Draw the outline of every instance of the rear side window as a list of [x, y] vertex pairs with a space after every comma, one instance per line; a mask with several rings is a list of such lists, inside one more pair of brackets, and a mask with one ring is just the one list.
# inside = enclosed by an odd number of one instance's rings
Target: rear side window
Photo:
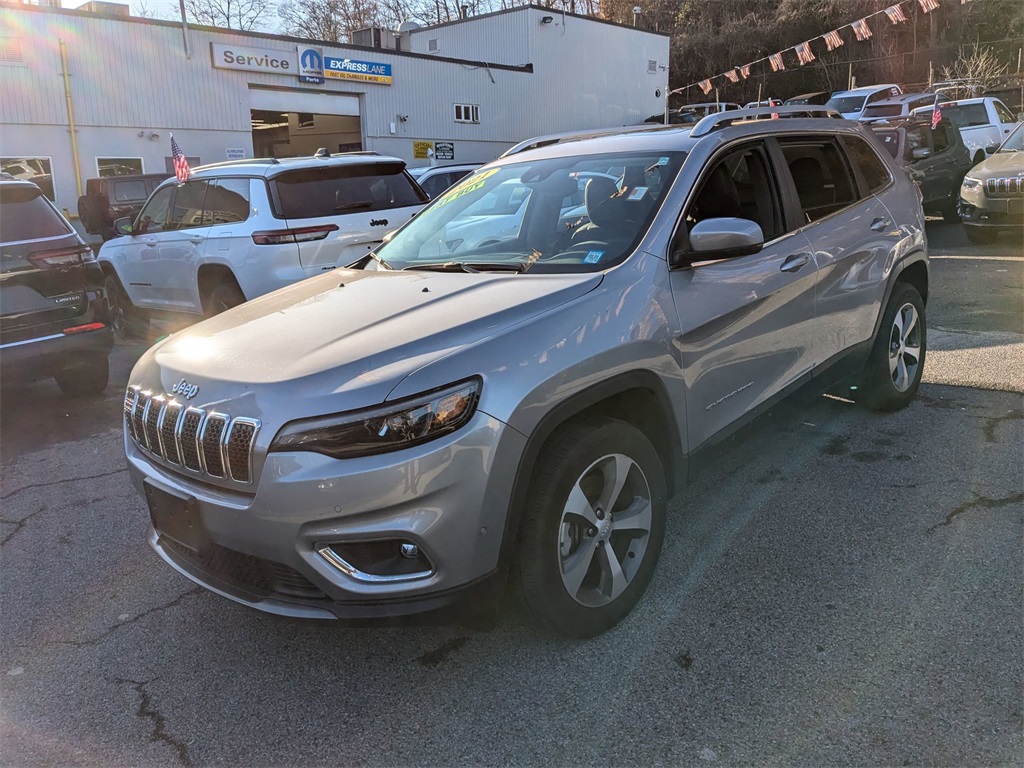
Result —
[[248, 219], [250, 210], [249, 180], [242, 178], [224, 178], [211, 183], [208, 188], [205, 200], [204, 213], [204, 225], [217, 225], [242, 222]]
[[853, 164], [858, 170], [872, 193], [877, 192], [889, 184], [890, 180], [889, 172], [882, 161], [870, 146], [862, 138], [851, 136], [843, 136], [843, 142], [847, 148], [849, 156]]
[[884, 130], [876, 130], [875, 134], [882, 144], [890, 156], [894, 159], [898, 159], [899, 143], [899, 132], [894, 129], [888, 129]]
[[48, 203], [38, 188], [16, 185], [5, 184], [0, 186], [0, 237], [4, 243], [9, 243], [51, 237], [67, 235], [73, 232], [60, 216]]
[[375, 163], [355, 166], [339, 166], [292, 171], [275, 177], [271, 183], [272, 195], [279, 214], [288, 219], [327, 217], [348, 213], [385, 210], [402, 207], [422, 205], [428, 198], [415, 186], [404, 172], [402, 164]]
[[858, 201], [859, 196], [856, 192], [847, 164], [838, 147], [831, 138], [786, 140], [780, 143], [796, 189], [806, 222], [813, 222], [840, 210]]

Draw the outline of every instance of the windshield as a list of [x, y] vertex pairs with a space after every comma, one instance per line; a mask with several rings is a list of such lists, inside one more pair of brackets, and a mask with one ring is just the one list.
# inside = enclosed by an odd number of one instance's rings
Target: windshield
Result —
[[1004, 141], [998, 151], [1001, 152], [1009, 152], [1024, 151], [1024, 123], [1020, 123]]
[[618, 262], [630, 253], [651, 222], [686, 153], [668, 152], [653, 154], [612, 154], [529, 161], [485, 169], [469, 176], [438, 199], [377, 250], [377, 257], [392, 269], [462, 268], [468, 271], [507, 269], [553, 272], [598, 271]]
[[866, 100], [866, 96], [849, 96], [845, 97], [837, 97], [829, 99], [825, 106], [834, 109], [843, 114], [858, 112], [862, 110]]

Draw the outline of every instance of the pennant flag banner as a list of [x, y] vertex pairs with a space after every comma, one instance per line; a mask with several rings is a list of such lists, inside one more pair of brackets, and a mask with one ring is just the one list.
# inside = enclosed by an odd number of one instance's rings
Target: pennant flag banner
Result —
[[837, 29], [825, 34], [823, 37], [826, 43], [828, 50], [832, 51], [843, 45], [844, 43]]
[[899, 5], [895, 5], [885, 9], [884, 12], [893, 25], [908, 21], [903, 11]]
[[726, 77], [730, 82], [735, 83], [739, 81], [739, 76], [734, 68], [729, 70], [725, 74]]
[[924, 13], [928, 13], [938, 8], [940, 6], [936, 0], [919, 0], [919, 3]]
[[859, 19], [861, 20], [855, 21], [851, 25], [858, 41], [865, 41], [872, 37], [872, 33], [866, 19]]
[[712, 87], [711, 84], [710, 79], [705, 79], [698, 84], [701, 89], [705, 95], [709, 93]]
[[776, 53], [769, 56], [769, 60], [773, 73], [785, 69], [785, 67], [781, 53]]
[[795, 48], [800, 64], [803, 65], [807, 64], [816, 59], [810, 47], [809, 42], [805, 42], [795, 46]]
[[745, 79], [750, 76], [750, 69], [751, 65], [747, 64], [740, 67], [739, 68], [740, 75]]

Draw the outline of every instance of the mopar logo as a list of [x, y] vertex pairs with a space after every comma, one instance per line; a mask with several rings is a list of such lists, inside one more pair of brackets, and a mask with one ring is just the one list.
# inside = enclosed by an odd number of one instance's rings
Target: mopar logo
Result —
[[298, 48], [299, 77], [298, 78], [300, 82], [309, 83], [324, 83], [323, 60], [323, 56], [320, 48]]
[[190, 384], [183, 378], [169, 390], [169, 394], [179, 394], [186, 398], [185, 399], [190, 400], [196, 396], [199, 390], [198, 385]]

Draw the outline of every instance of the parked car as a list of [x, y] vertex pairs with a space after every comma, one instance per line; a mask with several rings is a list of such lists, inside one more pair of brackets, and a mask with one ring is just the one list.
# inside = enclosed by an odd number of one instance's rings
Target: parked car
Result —
[[1024, 120], [1024, 80], [1016, 84], [1008, 84], [1002, 87], [986, 90], [981, 96], [995, 98], [1001, 101], [1018, 120]]
[[744, 107], [744, 109], [748, 109], [760, 107], [766, 107], [779, 106], [783, 105], [783, 100], [772, 98], [768, 98], [761, 101], [755, 101], [747, 103]]
[[908, 116], [914, 109], [934, 105], [936, 99], [935, 94], [925, 93], [911, 93], [877, 101], [867, 105], [862, 112], [860, 120], [884, 119]]
[[962, 185], [960, 192], [960, 211], [966, 234], [975, 245], [993, 243], [1001, 232], [1021, 234], [1024, 230], [1024, 123], [1020, 123], [991, 156], [970, 170]]
[[106, 318], [107, 312], [102, 273], [92, 251], [36, 184], [0, 173], [0, 357], [4, 382], [53, 377], [64, 394], [73, 397], [98, 395], [105, 389], [109, 378], [108, 357], [114, 340]]
[[897, 84], [886, 84], [859, 87], [851, 90], [835, 92], [825, 105], [841, 113], [844, 118], [856, 120], [861, 118], [866, 107], [877, 102], [890, 99], [902, 94], [902, 90]]
[[812, 93], [801, 94], [785, 100], [784, 105], [825, 105], [831, 97], [831, 92], [810, 92]]
[[885, 122], [872, 124], [872, 130], [892, 157], [903, 164], [911, 179], [918, 184], [922, 194], [922, 203], [925, 211], [941, 214], [946, 222], [959, 223], [958, 203], [963, 179], [973, 164], [969, 153], [961, 138], [959, 130], [951, 121], [942, 118], [934, 130], [929, 119], [911, 117], [902, 119], [892, 118]]
[[327, 154], [325, 150], [314, 157], [227, 162], [197, 168], [184, 185], [171, 179], [157, 187], [134, 221], [119, 219], [114, 226], [122, 236], [104, 243], [99, 255], [112, 299], [114, 328], [127, 337], [145, 333], [151, 311], [171, 311], [211, 315], [296, 281], [354, 262], [381, 243], [385, 234], [406, 222], [428, 199], [406, 172], [404, 160], [367, 153]]
[[[986, 148], [998, 146], [1014, 127], [1016, 120], [1012, 113], [1000, 100], [988, 97], [941, 102], [939, 106], [942, 116], [957, 125], [960, 130], [964, 144], [968, 147], [975, 165], [985, 160]], [[913, 114], [927, 118], [931, 117], [934, 107], [929, 106], [914, 110]]]
[[409, 174], [416, 180], [419, 185], [427, 194], [430, 199], [435, 198], [481, 165], [480, 163], [443, 166], [427, 166], [408, 169]]
[[[821, 387], [852, 373], [865, 404], [880, 410], [900, 409], [914, 399], [925, 360], [928, 271], [923, 215], [914, 186], [862, 125], [842, 120], [792, 117], [807, 106], [738, 112], [697, 126], [565, 137], [487, 165], [441, 196], [354, 267], [292, 285], [173, 335], [143, 354], [131, 374], [123, 408], [129, 475], [150, 506], [150, 544], [174, 569], [221, 595], [271, 613], [313, 618], [387, 617], [493, 605], [509, 578], [543, 626], [572, 637], [594, 636], [621, 621], [639, 601], [655, 568], [665, 533], [668, 498], [742, 427], [801, 385]], [[466, 247], [447, 244], [445, 235], [487, 197], [508, 183], [525, 188], [525, 221], [516, 238]], [[584, 186], [587, 225], [566, 229], [559, 220], [581, 174], [594, 174]]]
[[167, 173], [90, 178], [86, 182], [86, 193], [78, 199], [78, 216], [87, 233], [101, 236], [105, 241], [116, 236], [113, 226], [114, 220], [124, 217], [134, 218], [149, 197], [159, 184], [168, 178]]
[[[702, 115], [684, 108], [680, 109], [673, 109], [669, 111], [669, 119], [668, 124], [692, 124], [698, 122]], [[656, 113], [646, 118], [644, 122], [648, 124], [665, 124], [665, 113]]]

